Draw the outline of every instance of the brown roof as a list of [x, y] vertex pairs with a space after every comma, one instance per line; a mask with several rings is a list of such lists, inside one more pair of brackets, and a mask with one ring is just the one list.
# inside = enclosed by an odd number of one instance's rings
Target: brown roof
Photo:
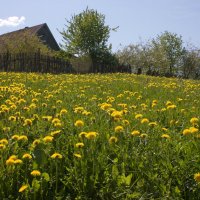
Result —
[[46, 23], [38, 25], [31, 27], [25, 27], [24, 29], [20, 29], [12, 32], [10, 32], [0, 35], [0, 38], [9, 37], [10, 39], [10, 36], [23, 33], [26, 32], [30, 33], [31, 34], [37, 34], [37, 33], [45, 24]]

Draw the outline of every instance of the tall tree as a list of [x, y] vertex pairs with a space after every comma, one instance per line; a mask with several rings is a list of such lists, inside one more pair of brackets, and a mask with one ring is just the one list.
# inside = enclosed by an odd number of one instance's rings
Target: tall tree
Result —
[[[63, 38], [63, 43], [61, 46], [68, 54], [73, 55], [79, 57], [87, 55], [92, 59], [93, 65], [94, 66], [96, 66], [101, 59], [102, 59], [106, 52], [110, 50], [110, 48], [107, 44], [107, 42], [109, 38], [111, 28], [109, 26], [105, 25], [105, 17], [103, 14], [99, 13], [95, 10], [86, 8], [88, 9], [85, 10], [79, 14], [72, 16], [72, 18], [68, 21], [67, 22], [64, 29], [60, 32]], [[93, 67], [92, 71], [96, 71], [96, 67]]]
[[183, 46], [183, 42], [181, 36], [176, 35], [178, 34], [167, 32], [169, 31], [165, 31], [165, 32], [158, 36], [157, 37], [157, 38], [152, 40], [152, 46], [156, 51], [157, 52], [159, 51], [163, 53], [164, 59], [167, 62], [164, 64], [168, 63], [168, 72], [170, 75], [174, 75], [178, 70], [179, 66], [181, 62], [182, 56], [184, 51]]

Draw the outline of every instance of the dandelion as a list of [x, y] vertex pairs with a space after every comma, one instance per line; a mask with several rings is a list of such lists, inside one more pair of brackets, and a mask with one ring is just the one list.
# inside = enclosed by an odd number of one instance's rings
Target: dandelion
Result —
[[31, 160], [32, 158], [32, 157], [29, 153], [25, 153], [22, 157], [22, 159], [24, 159]]
[[0, 150], [5, 149], [7, 147], [3, 144], [0, 144]]
[[144, 139], [149, 136], [146, 134], [141, 134], [140, 137]]
[[68, 111], [66, 109], [62, 109], [60, 112], [60, 115], [63, 115], [67, 113]]
[[200, 181], [200, 172], [196, 173], [194, 175], [194, 179], [198, 184]]
[[95, 139], [97, 136], [97, 132], [88, 132], [85, 137], [88, 139]]
[[25, 119], [23, 126], [31, 126], [32, 124], [32, 120], [30, 119]]
[[176, 105], [168, 105], [167, 108], [167, 110], [171, 109], [175, 109], [176, 107]]
[[116, 126], [115, 128], [115, 132], [120, 133], [118, 132], [123, 132], [124, 130], [123, 126]]
[[78, 120], [73, 124], [77, 127], [81, 127], [84, 126], [84, 122], [82, 120]]
[[14, 159], [14, 164], [22, 164], [24, 162], [20, 159], [16, 159], [15, 161]]
[[19, 140], [19, 137], [21, 136], [17, 135], [13, 135], [11, 138], [14, 140]]
[[53, 137], [51, 136], [47, 136], [43, 138], [43, 141], [46, 143], [52, 142], [53, 141]]
[[142, 124], [147, 123], [149, 123], [149, 120], [147, 118], [143, 118], [141, 121]]
[[18, 192], [20, 192], [20, 193], [24, 191], [28, 188], [28, 185], [25, 185], [21, 186]]
[[41, 141], [38, 139], [37, 139], [33, 141], [33, 146], [37, 146]]
[[27, 141], [28, 139], [29, 138], [25, 135], [20, 135], [22, 136], [19, 136], [18, 140]]
[[118, 138], [114, 136], [111, 136], [109, 139], [109, 143], [112, 144], [117, 142], [118, 140]]
[[170, 136], [167, 134], [162, 134], [162, 136], [161, 137], [165, 139], [170, 139]]
[[62, 130], [56, 130], [58, 131], [53, 131], [49, 134], [54, 137], [54, 136], [58, 135], [61, 131]]
[[123, 120], [122, 123], [125, 125], [129, 125], [131, 123], [127, 120]]
[[191, 133], [196, 133], [200, 130], [199, 129], [194, 127], [190, 127], [189, 129]]
[[6, 160], [6, 164], [7, 166], [14, 165], [15, 164], [15, 160], [8, 158], [10, 159]]
[[81, 132], [79, 135], [80, 138], [82, 138], [86, 137], [87, 133], [88, 132]]
[[157, 126], [157, 122], [150, 122], [148, 125], [152, 127]]
[[190, 119], [190, 123], [194, 125], [198, 123], [199, 119], [195, 117], [194, 117]]
[[76, 142], [75, 147], [80, 148], [84, 147], [84, 143], [77, 143]]
[[38, 170], [33, 170], [31, 173], [32, 176], [37, 177], [35, 176], [40, 176], [41, 174], [42, 173]]
[[136, 114], [135, 117], [135, 119], [139, 119], [143, 117], [143, 115], [141, 114]]
[[80, 159], [82, 156], [78, 153], [74, 153], [74, 155], [75, 157]]
[[1, 139], [0, 142], [0, 144], [7, 145], [8, 144], [8, 140], [6, 139]]
[[182, 133], [184, 134], [182, 135], [187, 135], [191, 134], [191, 133], [190, 129], [184, 129]]
[[54, 159], [62, 159], [63, 156], [62, 155], [58, 153], [53, 153], [55, 154], [51, 155], [51, 158]]
[[136, 130], [135, 130], [131, 132], [131, 135], [136, 136], [140, 135], [140, 131]]

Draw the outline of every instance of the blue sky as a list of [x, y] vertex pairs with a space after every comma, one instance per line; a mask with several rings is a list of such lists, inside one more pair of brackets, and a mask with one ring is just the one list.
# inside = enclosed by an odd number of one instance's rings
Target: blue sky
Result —
[[32, 26], [46, 22], [58, 43], [62, 43], [62, 38], [57, 29], [62, 30], [66, 23], [65, 19], [70, 19], [73, 14], [77, 14], [84, 10], [87, 6], [97, 10], [106, 16], [106, 24], [113, 28], [119, 26], [118, 32], [112, 32], [110, 36], [109, 43], [111, 43], [113, 47], [113, 52], [120, 48], [131, 43], [136, 43], [140, 41], [146, 41], [157, 36], [166, 30], [183, 36], [183, 41], [191, 43], [200, 48], [200, 0], [120, 0], [33, 0], [35, 1], [27, 0], [2, 0], [1, 4], [0, 21], [0, 34], [1, 34], [23, 28], [26, 26]]

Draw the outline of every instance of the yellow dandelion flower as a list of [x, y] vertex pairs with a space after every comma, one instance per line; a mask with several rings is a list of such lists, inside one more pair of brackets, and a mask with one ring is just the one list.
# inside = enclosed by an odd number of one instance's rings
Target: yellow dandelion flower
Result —
[[171, 109], [175, 109], [176, 107], [176, 105], [168, 105], [167, 108], [167, 110]]
[[140, 135], [140, 131], [136, 130], [135, 130], [131, 132], [131, 135], [136, 136]]
[[184, 134], [182, 135], [187, 135], [191, 134], [191, 130], [189, 129], [184, 129], [182, 133]]
[[13, 135], [11, 138], [14, 140], [19, 140], [19, 137], [21, 136], [17, 135]]
[[37, 139], [33, 141], [33, 146], [37, 146], [41, 141], [38, 139]]
[[161, 137], [166, 139], [170, 139], [170, 136], [167, 134], [162, 134], [162, 136]]
[[81, 132], [79, 135], [80, 138], [82, 138], [86, 137], [87, 133], [88, 132]]
[[3, 144], [0, 144], [0, 150], [2, 150], [6, 148], [7, 147]]
[[9, 165], [14, 165], [15, 164], [15, 160], [9, 158], [9, 159], [6, 160], [6, 165], [11, 166]]
[[200, 172], [196, 173], [194, 175], [194, 179], [198, 184], [200, 181]]
[[40, 176], [41, 174], [42, 173], [38, 170], [33, 170], [31, 173], [32, 176], [37, 177], [35, 176]]
[[14, 159], [14, 164], [22, 164], [24, 162], [20, 159], [16, 159], [15, 161]]
[[77, 127], [81, 127], [84, 126], [84, 122], [82, 120], [78, 120], [73, 124]]
[[75, 147], [80, 148], [84, 147], [84, 143], [77, 143], [76, 142]]
[[157, 126], [157, 122], [150, 122], [148, 125], [152, 127]]
[[141, 114], [136, 114], [135, 117], [135, 119], [139, 119], [143, 117], [143, 115]]
[[149, 120], [147, 118], [143, 118], [141, 121], [142, 124], [147, 123], [149, 123]]
[[25, 119], [23, 126], [31, 126], [32, 124], [32, 120], [30, 119]]
[[168, 132], [168, 129], [164, 127], [161, 129], [166, 132], [167, 130]]
[[131, 123], [127, 120], [123, 120], [122, 123], [125, 125], [129, 125]]
[[194, 117], [190, 119], [190, 123], [195, 124], [197, 124], [199, 120], [198, 118]]
[[7, 119], [10, 121], [16, 122], [14, 121], [16, 121], [16, 117], [15, 116], [11, 116]]
[[63, 156], [62, 155], [58, 153], [53, 153], [55, 154], [51, 155], [51, 158], [54, 159], [62, 159]]
[[29, 138], [25, 135], [20, 135], [22, 136], [19, 136], [18, 140], [27, 141], [28, 139]]
[[113, 111], [111, 115], [113, 118], [118, 119], [122, 117], [123, 113], [120, 111]]
[[85, 137], [88, 139], [95, 139], [97, 136], [97, 132], [88, 132]]
[[60, 112], [60, 115], [66, 114], [68, 111], [66, 109], [62, 109]]
[[52, 136], [55, 136], [59, 134], [61, 131], [62, 130], [56, 130], [58, 131], [53, 131], [49, 134]]
[[54, 124], [61, 123], [60, 119], [56, 118], [55, 118], [53, 119], [52, 120], [52, 124]]
[[0, 144], [7, 145], [8, 144], [8, 140], [6, 139], [1, 139], [0, 142]]
[[141, 134], [140, 137], [144, 139], [149, 136], [146, 134]]
[[189, 129], [191, 133], [196, 133], [200, 130], [199, 129], [194, 127], [190, 127]]
[[29, 153], [25, 153], [22, 157], [24, 159], [28, 159], [28, 160], [32, 159], [32, 157]]
[[45, 143], [52, 142], [53, 141], [53, 137], [51, 136], [47, 136], [43, 138], [43, 140]]
[[109, 139], [109, 143], [112, 144], [117, 142], [118, 140], [118, 138], [114, 136], [111, 136]]
[[118, 132], [123, 132], [124, 130], [123, 126], [116, 126], [115, 128], [115, 132], [120, 133]]
[[24, 191], [28, 188], [28, 185], [25, 185], [21, 186], [18, 192], [20, 192], [20, 193]]
[[75, 157], [80, 159], [82, 156], [78, 153], [74, 153], [74, 155]]

